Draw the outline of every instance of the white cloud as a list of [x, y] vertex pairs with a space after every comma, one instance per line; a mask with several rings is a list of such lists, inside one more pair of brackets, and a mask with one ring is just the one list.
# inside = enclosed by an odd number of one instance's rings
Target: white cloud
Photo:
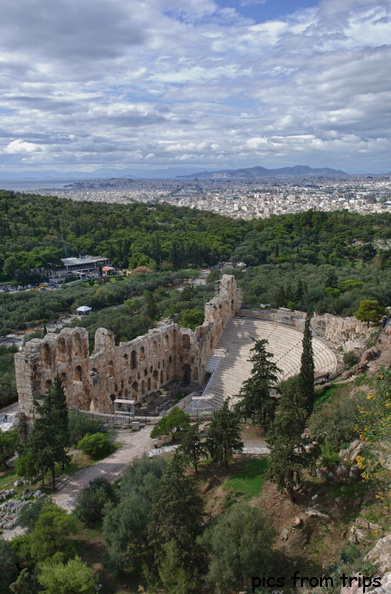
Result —
[[20, 139], [16, 139], [9, 143], [7, 147], [4, 149], [6, 153], [11, 154], [16, 154], [31, 153], [42, 150], [42, 148], [36, 144], [24, 141]]
[[313, 165], [337, 165], [348, 170], [366, 170], [368, 155], [379, 171], [389, 169], [391, 80], [388, 73], [391, 60], [390, 0], [322, 0], [318, 7], [302, 10], [269, 22], [254, 22], [240, 15], [240, 9], [223, 9], [211, 0], [145, 0], [102, 0], [96, 5], [87, 0], [59, 0], [54, 5], [45, 0], [4, 0], [2, 7], [2, 35], [0, 39], [0, 167], [6, 169], [10, 159], [17, 164], [32, 160], [40, 167], [101, 167], [107, 163], [131, 167], [147, 161], [150, 167], [184, 161], [213, 168], [213, 162], [231, 167], [250, 165], [280, 166], [300, 152], [301, 161]]

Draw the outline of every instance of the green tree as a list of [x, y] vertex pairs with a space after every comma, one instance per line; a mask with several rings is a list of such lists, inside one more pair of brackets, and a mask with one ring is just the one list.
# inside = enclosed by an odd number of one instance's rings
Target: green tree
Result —
[[5, 431], [3, 432], [0, 428], [0, 466], [7, 468], [7, 460], [14, 455], [19, 445], [19, 435], [17, 429], [13, 430]]
[[206, 579], [207, 584], [218, 594], [224, 594], [228, 592], [243, 590], [250, 587], [251, 575], [261, 575], [263, 571], [267, 572], [270, 568], [274, 532], [264, 511], [260, 508], [245, 503], [232, 507], [226, 514], [222, 514], [204, 533], [199, 539], [201, 546], [206, 549], [210, 559]]
[[120, 501], [118, 505], [110, 507], [106, 512], [103, 522], [103, 535], [108, 551], [109, 565], [114, 572], [125, 571], [140, 571], [142, 563], [148, 556], [148, 547], [147, 528], [150, 516], [153, 499], [158, 489], [167, 462], [162, 457], [149, 458], [145, 456], [143, 458], [134, 460], [126, 470], [121, 480]]
[[316, 455], [315, 448], [311, 453], [307, 453], [306, 444], [302, 436], [305, 428], [306, 410], [298, 407], [296, 398], [294, 394], [287, 394], [281, 397], [277, 415], [274, 423], [266, 438], [270, 448], [270, 459], [267, 474], [268, 478], [277, 485], [279, 492], [287, 491], [292, 502], [294, 501], [294, 490], [301, 482], [303, 469], [313, 465]]
[[[152, 550], [153, 560], [153, 566], [157, 568], [158, 575], [168, 593], [182, 594], [194, 590], [199, 570], [200, 550], [196, 540], [202, 530], [202, 510], [203, 504], [191, 479], [184, 474], [184, 463], [182, 457], [176, 454], [163, 475], [152, 507], [148, 531], [149, 544]], [[176, 575], [181, 587], [186, 589], [179, 591], [179, 585], [171, 576]], [[166, 571], [169, 562], [170, 572]]]
[[299, 376], [299, 381], [303, 406], [307, 411], [309, 416], [313, 409], [315, 399], [314, 378], [314, 371], [315, 371], [313, 350], [312, 345], [312, 335], [310, 323], [310, 316], [307, 316], [305, 323], [305, 327], [303, 336], [302, 347], [301, 364]]
[[271, 395], [271, 390], [276, 386], [278, 372], [280, 371], [276, 364], [272, 360], [274, 356], [266, 351], [267, 340], [258, 340], [250, 351], [253, 353], [250, 359], [253, 365], [250, 378], [246, 380], [243, 384], [238, 397], [240, 400], [236, 405], [236, 409], [241, 416], [245, 418], [250, 418], [262, 426], [265, 431], [269, 429], [273, 421], [277, 404], [277, 399]]
[[89, 526], [93, 526], [102, 522], [104, 515], [104, 506], [109, 502], [115, 502], [117, 499], [117, 495], [115, 487], [106, 479], [102, 477], [98, 477], [89, 482], [89, 486], [81, 491], [79, 493], [76, 500], [75, 513], [76, 516]]
[[360, 302], [358, 309], [353, 314], [358, 320], [362, 321], [367, 322], [367, 327], [369, 327], [369, 322], [378, 322], [381, 316], [385, 315], [385, 308], [379, 305], [378, 300], [365, 299]]
[[76, 448], [80, 449], [87, 455], [94, 459], [102, 458], [110, 453], [112, 449], [112, 445], [106, 433], [96, 433], [92, 435], [87, 434], [78, 443]]
[[38, 581], [40, 585], [44, 587], [43, 592], [47, 594], [95, 594], [96, 588], [98, 581], [98, 577], [91, 568], [78, 557], [69, 560], [65, 563], [61, 558], [56, 555], [54, 559], [40, 564], [40, 572], [38, 576]]
[[151, 433], [151, 438], [155, 439], [166, 435], [170, 434], [173, 440], [175, 439], [174, 433], [177, 431], [187, 429], [189, 426], [190, 420], [190, 416], [177, 406], [174, 406], [169, 413], [160, 419], [153, 429]]
[[70, 411], [68, 416], [69, 420], [69, 425], [70, 441], [72, 445], [76, 445], [85, 435], [98, 433], [100, 431], [102, 424], [99, 420], [94, 419], [90, 419], [87, 415], [79, 413], [78, 411]]
[[69, 444], [69, 434], [66, 430], [64, 413], [62, 401], [64, 392], [60, 380], [44, 395], [44, 403], [38, 407], [39, 416], [36, 420], [32, 430], [23, 447], [22, 458], [26, 461], [27, 470], [31, 471], [35, 465], [43, 474], [49, 470], [52, 477], [52, 489], [55, 490], [55, 466], [57, 462], [64, 466], [68, 464], [70, 459], [66, 452], [67, 445]]
[[227, 400], [225, 400], [221, 409], [215, 412], [208, 428], [206, 443], [207, 448], [213, 461], [219, 464], [224, 463], [227, 468], [235, 453], [240, 453], [243, 448], [243, 443], [241, 439], [241, 432], [238, 414], [234, 411], [229, 409]]
[[201, 422], [200, 421], [188, 427], [185, 436], [179, 449], [183, 452], [184, 456], [193, 464], [196, 474], [198, 471], [198, 467], [199, 461], [203, 458], [207, 456], [207, 450], [204, 443], [201, 440], [200, 430], [199, 430]]
[[30, 577], [28, 568], [24, 568], [21, 572], [18, 577], [14, 583], [10, 584], [9, 589], [12, 594], [32, 594], [32, 591], [30, 587]]
[[5, 541], [3, 537], [0, 536], [0, 592], [7, 592], [9, 586], [17, 576], [17, 570], [16, 568], [17, 558], [12, 545], [10, 541]]
[[62, 552], [65, 557], [70, 557], [74, 552], [74, 543], [66, 537], [77, 529], [74, 517], [68, 515], [66, 511], [51, 503], [43, 508], [37, 521], [34, 528], [29, 535], [30, 551], [31, 556], [34, 561], [39, 562], [47, 560], [58, 552]]

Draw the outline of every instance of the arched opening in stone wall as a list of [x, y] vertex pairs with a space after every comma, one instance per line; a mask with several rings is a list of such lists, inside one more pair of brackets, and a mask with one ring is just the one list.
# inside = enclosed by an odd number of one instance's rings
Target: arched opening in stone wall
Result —
[[112, 413], [114, 413], [114, 402], [116, 398], [115, 394], [111, 394], [110, 397], [111, 404], [112, 408]]
[[153, 378], [152, 389], [155, 390], [157, 389], [158, 385], [158, 372], [156, 369], [153, 373]]
[[151, 380], [149, 377], [147, 381], [147, 386], [149, 392], [151, 389]]
[[186, 333], [182, 338], [182, 345], [183, 349], [190, 349], [190, 338]]
[[79, 333], [75, 333], [73, 337], [73, 347], [74, 355], [77, 356], [81, 356], [82, 354], [82, 345], [81, 338]]
[[232, 299], [231, 302], [231, 311], [234, 312], [235, 310], [234, 299]]
[[57, 351], [56, 353], [57, 357], [57, 361], [60, 363], [67, 363], [67, 356], [66, 343], [64, 337], [60, 336], [57, 343]]
[[157, 353], [157, 342], [155, 339], [152, 344], [152, 354], [156, 355]]
[[164, 339], [165, 348], [169, 348], [169, 337], [170, 336], [166, 335], [165, 334]]
[[[134, 369], [137, 367], [137, 355], [135, 350], [134, 349], [131, 353], [131, 368]], [[140, 353], [140, 357], [141, 359], [141, 355]]]
[[107, 376], [109, 377], [113, 377], [114, 375], [114, 366], [113, 361], [109, 361], [107, 367]]
[[191, 372], [190, 365], [186, 364], [182, 367], [183, 376], [183, 380], [182, 380], [184, 385], [188, 385], [191, 381]]
[[133, 382], [131, 388], [131, 394], [133, 399], [137, 399], [138, 397], [138, 382]]
[[64, 372], [63, 371], [60, 375], [60, 377], [63, 387], [66, 385], [66, 373]]
[[126, 352], [123, 356], [123, 366], [125, 370], [128, 368], [128, 364], [129, 358], [127, 353]]
[[50, 390], [52, 386], [52, 382], [51, 380], [47, 380], [45, 383], [44, 388], [45, 392]]
[[145, 359], [145, 350], [144, 346], [141, 346], [139, 354], [140, 361], [144, 361]]
[[80, 365], [79, 365], [74, 369], [73, 380], [76, 382], [81, 382], [82, 380], [82, 370]]
[[42, 366], [43, 370], [47, 370], [51, 369], [52, 362], [52, 358], [51, 351], [49, 344], [45, 343], [43, 346], [41, 353], [42, 361]]
[[145, 382], [146, 381], [142, 380], [141, 385], [141, 394], [144, 395], [145, 393]]
[[198, 371], [197, 367], [194, 367], [193, 370], [193, 377], [194, 381], [198, 381]]
[[160, 374], [160, 384], [163, 384], [164, 382], [164, 378], [163, 371], [161, 371]]

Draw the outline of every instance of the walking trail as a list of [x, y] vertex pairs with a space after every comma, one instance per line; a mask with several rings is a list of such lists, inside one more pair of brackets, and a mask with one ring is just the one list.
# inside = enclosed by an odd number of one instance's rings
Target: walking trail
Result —
[[147, 426], [135, 434], [128, 431], [117, 431], [117, 440], [124, 444], [112, 454], [103, 460], [87, 468], [83, 469], [76, 473], [62, 489], [52, 497], [56, 504], [68, 511], [72, 511], [75, 505], [75, 501], [81, 489], [88, 487], [90, 481], [96, 478], [101, 477], [106, 479], [112, 482], [119, 478], [129, 464], [136, 458], [142, 457], [146, 453], [153, 449], [153, 440], [150, 438], [151, 426]]

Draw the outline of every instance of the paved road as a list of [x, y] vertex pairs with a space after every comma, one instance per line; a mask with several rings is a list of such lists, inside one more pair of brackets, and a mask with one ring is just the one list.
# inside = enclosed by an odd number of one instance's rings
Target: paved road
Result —
[[73, 510], [76, 498], [80, 490], [88, 486], [89, 482], [95, 478], [100, 477], [113, 481], [119, 478], [131, 461], [139, 457], [153, 449], [153, 440], [150, 438], [151, 426], [147, 426], [135, 434], [125, 430], [117, 432], [117, 440], [123, 444], [123, 446], [103, 460], [86, 469], [84, 469], [75, 474], [67, 484], [57, 493], [52, 497], [56, 504], [68, 511]]

